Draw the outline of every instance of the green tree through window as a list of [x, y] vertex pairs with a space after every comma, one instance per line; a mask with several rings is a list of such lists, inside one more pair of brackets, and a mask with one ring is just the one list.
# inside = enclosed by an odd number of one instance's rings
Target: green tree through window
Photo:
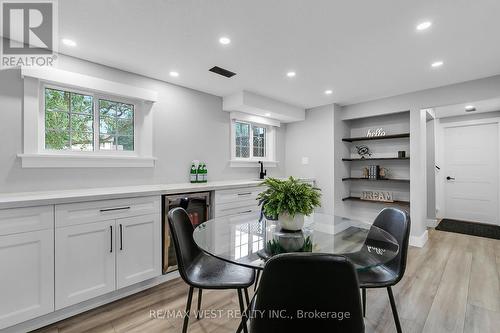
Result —
[[[113, 150], [134, 151], [134, 105], [103, 99], [98, 99], [98, 110], [94, 110], [94, 96], [49, 88], [45, 88], [45, 150], [69, 150], [92, 151], [97, 149], [106, 150]], [[98, 120], [98, 128], [94, 128], [94, 119]], [[94, 138], [98, 139], [98, 143]]]

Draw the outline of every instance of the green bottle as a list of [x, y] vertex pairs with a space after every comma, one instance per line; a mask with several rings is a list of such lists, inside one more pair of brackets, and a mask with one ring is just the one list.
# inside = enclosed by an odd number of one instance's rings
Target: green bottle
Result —
[[203, 177], [205, 184], [208, 180], [208, 172], [207, 168], [206, 163], [203, 163], [203, 175], [204, 175]]
[[198, 183], [202, 183], [203, 181], [203, 164], [201, 161], [198, 165], [197, 174], [197, 178], [196, 182]]
[[190, 182], [192, 183], [196, 183], [197, 181], [197, 171], [195, 162], [193, 161], [191, 166], [190, 173]]

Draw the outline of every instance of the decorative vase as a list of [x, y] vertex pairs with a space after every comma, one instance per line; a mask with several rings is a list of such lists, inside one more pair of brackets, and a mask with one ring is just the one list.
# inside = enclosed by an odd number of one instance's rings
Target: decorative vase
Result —
[[296, 231], [301, 230], [304, 224], [304, 215], [300, 214], [295, 215], [293, 219], [288, 213], [283, 213], [279, 215], [278, 220], [279, 224], [282, 229], [292, 231]]

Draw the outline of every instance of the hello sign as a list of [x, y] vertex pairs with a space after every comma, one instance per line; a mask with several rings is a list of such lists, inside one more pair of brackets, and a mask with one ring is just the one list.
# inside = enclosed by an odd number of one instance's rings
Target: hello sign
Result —
[[362, 191], [361, 194], [360, 199], [363, 200], [371, 201], [388, 202], [394, 202], [393, 194], [392, 192], [384, 191]]
[[379, 128], [377, 129], [369, 129], [366, 136], [369, 137], [381, 137], [386, 135], [386, 133], [384, 129], [383, 128]]

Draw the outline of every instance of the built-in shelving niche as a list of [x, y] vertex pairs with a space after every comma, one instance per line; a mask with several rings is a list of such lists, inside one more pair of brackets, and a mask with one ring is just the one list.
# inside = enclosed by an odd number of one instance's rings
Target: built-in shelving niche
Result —
[[[342, 177], [342, 182], [346, 184], [347, 190], [342, 199], [343, 202], [349, 202], [353, 205], [390, 206], [400, 207], [409, 210], [410, 206], [410, 115], [408, 111], [393, 114], [355, 119], [346, 121], [348, 132], [341, 140], [346, 147], [349, 154], [340, 158], [346, 163], [348, 174]], [[389, 191], [393, 193], [394, 202], [389, 203], [374, 201], [362, 200], [360, 197], [363, 190], [376, 191]], [[390, 171], [385, 179], [368, 179], [363, 176], [363, 168], [371, 165], [378, 165]], [[356, 146], [365, 145], [370, 149], [372, 155], [362, 158], [358, 155]], [[375, 130], [379, 128], [385, 129], [386, 135], [379, 137], [367, 137], [368, 130]], [[405, 151], [405, 158], [398, 157], [398, 151]]]

